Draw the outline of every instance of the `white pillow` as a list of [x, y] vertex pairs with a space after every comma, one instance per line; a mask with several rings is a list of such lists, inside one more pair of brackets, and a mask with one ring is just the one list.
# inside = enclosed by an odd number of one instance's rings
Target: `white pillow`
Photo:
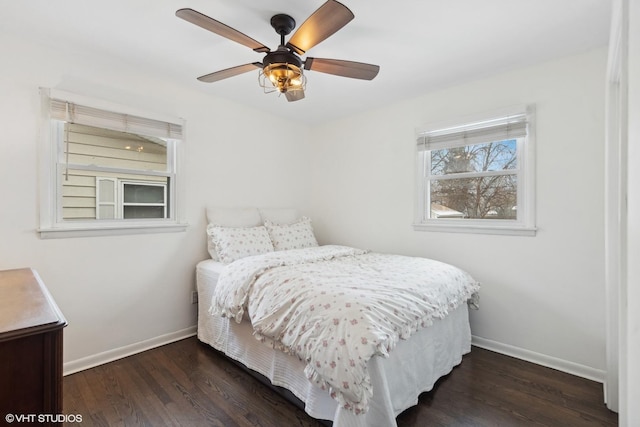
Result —
[[274, 248], [267, 230], [264, 226], [250, 227], [223, 227], [215, 225], [208, 225], [207, 232], [215, 246], [215, 249], [219, 259], [223, 263], [228, 264], [238, 259], [250, 256], [273, 252]]
[[[253, 207], [236, 208], [218, 207], [206, 207], [206, 216], [209, 225], [215, 225], [225, 227], [253, 227], [262, 225], [262, 219], [257, 208]], [[207, 240], [207, 248], [210, 255], [213, 260], [219, 260], [216, 251], [215, 246], [210, 237]]]
[[296, 208], [260, 208], [259, 211], [263, 222], [270, 221], [276, 224], [291, 224], [298, 221], [301, 218]]
[[220, 207], [207, 207], [206, 214], [208, 223], [225, 227], [255, 227], [263, 224], [260, 214], [257, 208], [253, 207], [234, 208]]
[[267, 229], [275, 250], [278, 251], [282, 250], [299, 249], [318, 246], [311, 224], [311, 220], [307, 217], [302, 217], [300, 220], [292, 224], [277, 224], [265, 219], [265, 227]]

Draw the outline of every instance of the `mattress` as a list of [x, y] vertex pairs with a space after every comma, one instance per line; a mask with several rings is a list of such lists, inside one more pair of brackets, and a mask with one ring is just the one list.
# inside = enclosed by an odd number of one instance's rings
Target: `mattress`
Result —
[[208, 311], [218, 277], [225, 264], [211, 260], [206, 260], [199, 263], [196, 268], [197, 289], [199, 296], [198, 319], [198, 339], [266, 377], [275, 385], [288, 389], [304, 403], [306, 412], [313, 418], [333, 421], [334, 427], [387, 427], [396, 425], [395, 418], [399, 413], [417, 404], [420, 393], [431, 390], [438, 378], [449, 373], [462, 360], [462, 356], [470, 351], [471, 337], [468, 318], [468, 308], [463, 304], [443, 319], [435, 320], [432, 326], [419, 330], [408, 340], [401, 340], [388, 358], [374, 356], [369, 362], [368, 367], [374, 391], [369, 410], [365, 414], [357, 415], [341, 407], [328, 393], [313, 385], [304, 374], [304, 363], [294, 356], [274, 349], [253, 338], [253, 328], [248, 320], [238, 323], [229, 319], [210, 315]]

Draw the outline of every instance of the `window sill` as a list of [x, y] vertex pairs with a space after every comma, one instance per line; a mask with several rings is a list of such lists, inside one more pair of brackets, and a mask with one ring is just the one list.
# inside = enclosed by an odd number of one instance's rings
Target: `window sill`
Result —
[[431, 224], [417, 223], [412, 225], [415, 231], [447, 232], [454, 233], [466, 233], [485, 234], [504, 235], [527, 236], [536, 236], [537, 227], [514, 226], [494, 225], [470, 224], [453, 224], [449, 223], [445, 224]]
[[189, 224], [108, 224], [110, 225], [91, 226], [83, 226], [67, 225], [57, 228], [41, 228], [37, 230], [41, 239], [69, 238], [78, 237], [109, 236], [120, 235], [147, 234], [181, 232], [185, 231]]

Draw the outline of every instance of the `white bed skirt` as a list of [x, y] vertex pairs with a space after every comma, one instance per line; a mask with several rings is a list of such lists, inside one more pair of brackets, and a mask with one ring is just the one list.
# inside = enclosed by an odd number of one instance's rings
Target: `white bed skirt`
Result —
[[198, 321], [198, 339], [268, 378], [273, 384], [288, 389], [305, 404], [305, 411], [313, 418], [333, 421], [333, 427], [396, 427], [395, 417], [404, 410], [417, 404], [420, 393], [431, 390], [438, 378], [449, 373], [462, 360], [462, 356], [470, 351], [471, 339], [467, 306], [463, 305], [441, 320], [436, 320], [432, 326], [418, 331], [408, 340], [401, 340], [387, 359], [380, 357], [373, 357], [368, 365], [373, 387], [373, 395], [368, 412], [362, 415], [357, 415], [338, 406], [328, 393], [313, 385], [304, 374], [304, 363], [296, 357], [270, 348], [253, 337], [251, 324], [247, 320], [239, 324], [229, 319], [209, 315], [208, 310], [219, 269], [219, 263], [209, 260], [197, 264], [197, 284], [199, 296]]

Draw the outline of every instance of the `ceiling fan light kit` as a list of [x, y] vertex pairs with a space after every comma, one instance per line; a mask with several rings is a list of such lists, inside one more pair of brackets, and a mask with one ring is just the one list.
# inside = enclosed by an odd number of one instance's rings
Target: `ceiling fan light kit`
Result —
[[281, 93], [285, 93], [291, 90], [304, 90], [306, 86], [306, 78], [303, 73], [300, 60], [297, 64], [288, 62], [276, 62], [265, 65], [259, 74], [259, 83], [266, 93], [277, 91]]
[[284, 14], [277, 14], [272, 17], [270, 22], [275, 31], [281, 36], [280, 44], [277, 50], [267, 53], [262, 62], [263, 67], [259, 75], [259, 82], [265, 93], [270, 93], [276, 91], [284, 93], [294, 90], [304, 91], [306, 84], [306, 80], [302, 70], [302, 60], [285, 46], [284, 39], [295, 27], [296, 24], [294, 19], [288, 15]]
[[285, 38], [296, 26], [295, 20], [287, 14], [275, 14], [271, 19], [270, 24], [280, 36], [280, 44], [274, 52], [263, 44], [236, 30], [218, 21], [192, 9], [178, 9], [176, 16], [200, 27], [248, 47], [257, 52], [266, 54], [261, 62], [256, 62], [229, 68], [198, 77], [200, 81], [211, 83], [260, 68], [259, 83], [266, 93], [284, 93], [289, 102], [303, 99], [306, 86], [306, 78], [302, 69], [358, 79], [371, 80], [378, 74], [379, 66], [346, 60], [314, 58], [308, 57], [304, 61], [297, 55], [302, 55], [311, 48], [335, 33], [355, 17], [346, 6], [334, 0], [328, 0], [305, 21], [285, 45]]

